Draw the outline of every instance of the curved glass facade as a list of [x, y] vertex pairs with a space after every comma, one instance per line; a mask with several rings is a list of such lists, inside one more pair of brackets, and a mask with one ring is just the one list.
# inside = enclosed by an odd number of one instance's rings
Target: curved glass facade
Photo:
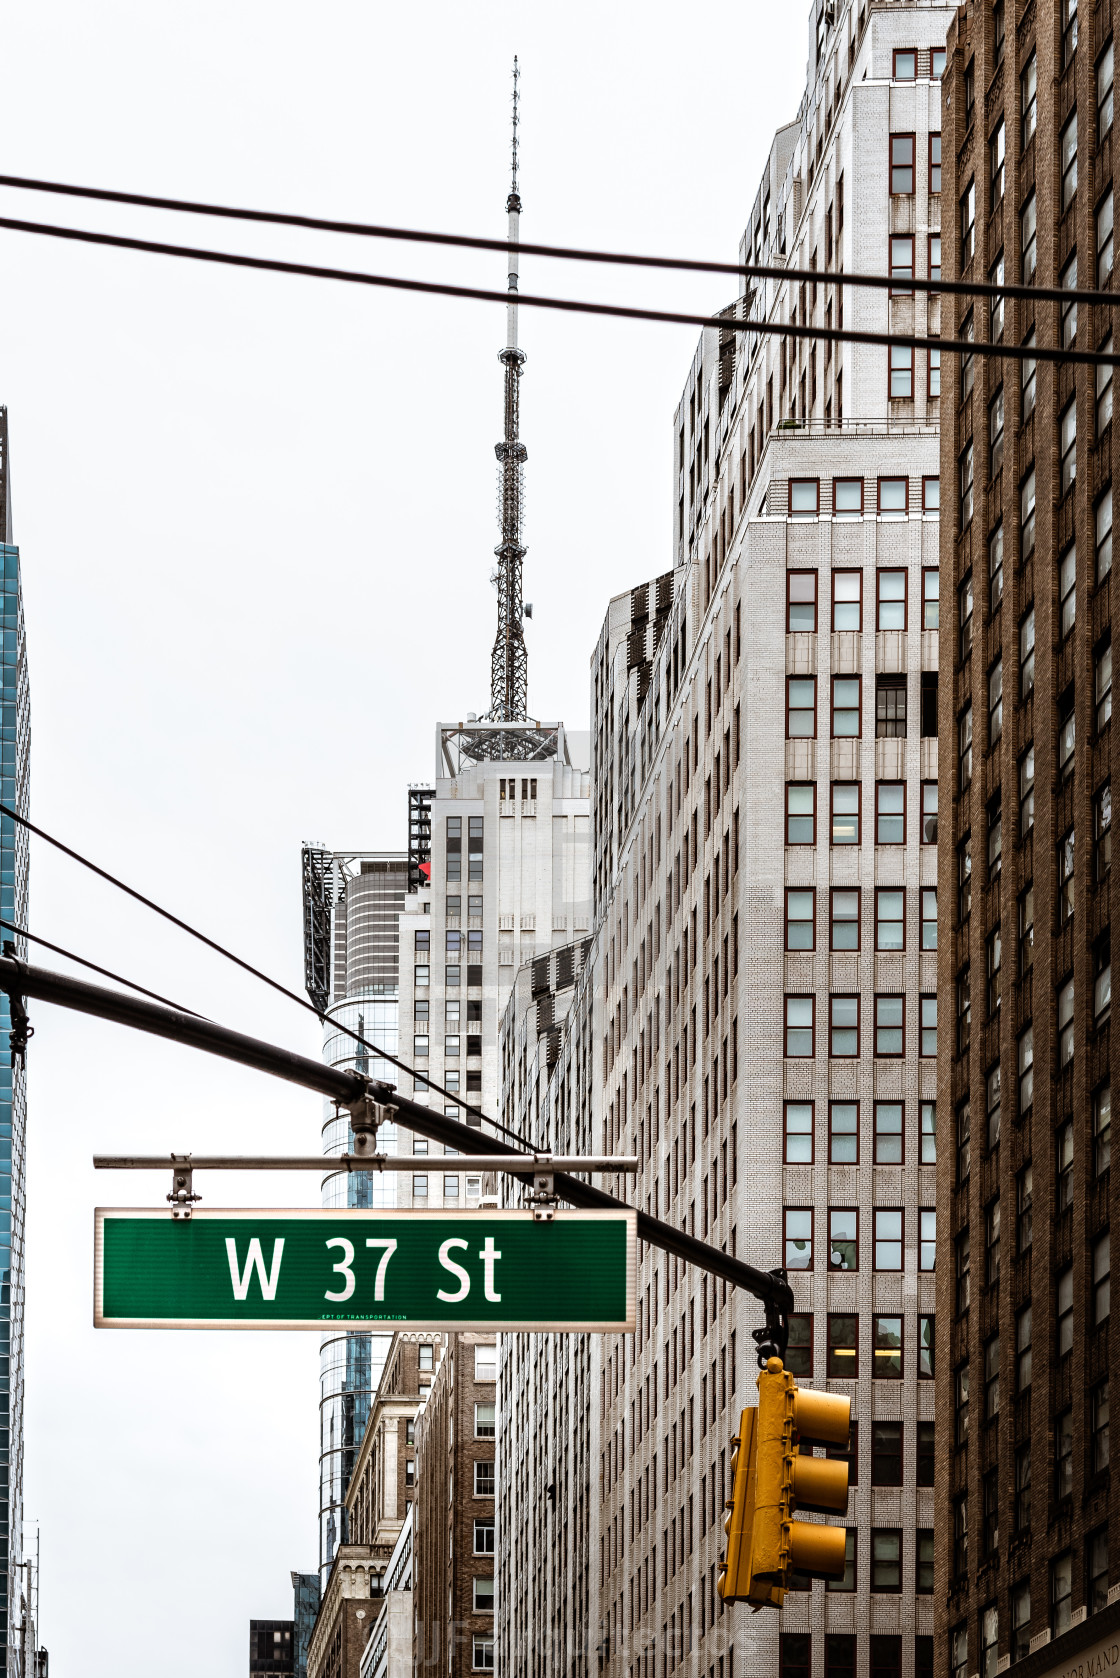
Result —
[[[323, 1056], [329, 1065], [395, 1082], [395, 1067], [370, 1053], [336, 1027], [341, 1024], [395, 1055], [398, 1047], [397, 918], [404, 903], [407, 857], [372, 854], [337, 859], [341, 889], [333, 906], [334, 994], [324, 1031]], [[320, 1353], [319, 1576], [324, 1587], [338, 1545], [346, 1541], [344, 1499], [392, 1336], [352, 1330], [324, 1334]], [[393, 1174], [328, 1172], [321, 1183], [323, 1206], [379, 1207], [396, 1205], [396, 1179]], [[349, 1151], [354, 1143], [347, 1114], [324, 1102], [321, 1149], [327, 1158]], [[378, 1136], [379, 1149], [397, 1152], [397, 1127], [385, 1126]]]
[[[0, 997], [0, 1583], [0, 1648], [4, 1656], [3, 1671], [18, 1672], [22, 1549], [25, 1160], [26, 1082], [23, 1066], [14, 1064], [8, 1041], [11, 1024], [9, 998]], [[29, 696], [18, 548], [0, 543], [3, 571], [3, 635], [0, 698], [0, 800], [25, 815], [29, 806]], [[7, 921], [26, 926], [28, 889], [28, 834], [9, 817], [0, 813], [0, 916]], [[16, 938], [17, 954], [26, 958], [26, 940]], [[14, 936], [3, 928], [0, 939], [7, 941]]]

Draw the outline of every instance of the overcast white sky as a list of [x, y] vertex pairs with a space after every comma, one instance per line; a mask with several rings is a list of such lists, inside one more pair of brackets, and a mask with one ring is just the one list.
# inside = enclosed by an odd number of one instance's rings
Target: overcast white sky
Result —
[[[0, 233], [0, 400], [9, 406], [16, 534], [22, 552], [32, 682], [34, 818], [295, 987], [301, 980], [300, 840], [366, 847], [404, 844], [405, 783], [430, 776], [435, 721], [485, 709], [494, 621], [495, 459], [501, 421], [502, 310], [196, 266]], [[112, 0], [58, 0], [6, 10], [4, 170], [17, 174], [356, 219], [503, 235], [511, 56], [522, 58], [524, 238], [733, 259], [773, 128], [795, 114], [804, 78], [807, 3], [475, 5], [201, 0], [188, 7]], [[42, 1522], [43, 1631], [57, 1676], [243, 1675], [249, 1617], [290, 1615], [289, 1569], [315, 1565], [318, 1337], [310, 1334], [95, 1334], [91, 1326], [92, 1207], [163, 1198], [164, 1180], [94, 1177], [93, 1150], [312, 1150], [319, 1128], [319, 1098], [240, 1069], [40, 1006], [30, 1061], [27, 1522]], [[670, 565], [671, 415], [693, 352], [693, 331], [523, 312], [531, 710], [587, 727], [588, 659], [610, 595]], [[317, 1053], [315, 1022], [38, 844], [33, 851], [31, 928], [233, 1025]], [[0, 213], [500, 287], [503, 259], [270, 232], [0, 192]], [[522, 286], [712, 310], [733, 295], [734, 282], [576, 270], [525, 260]], [[209, 1204], [277, 1203], [276, 1183], [201, 1182]], [[290, 1197], [313, 1202], [317, 1183], [294, 1178]]]

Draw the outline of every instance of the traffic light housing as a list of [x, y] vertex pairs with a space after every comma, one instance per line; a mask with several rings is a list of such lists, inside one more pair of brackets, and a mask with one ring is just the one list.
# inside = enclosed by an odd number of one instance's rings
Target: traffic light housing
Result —
[[739, 1432], [733, 1441], [730, 1497], [724, 1522], [728, 1548], [720, 1566], [719, 1591], [724, 1601], [748, 1601], [755, 1605], [782, 1608], [791, 1570], [829, 1579], [842, 1577], [845, 1569], [845, 1528], [793, 1520], [793, 1510], [845, 1514], [848, 1500], [847, 1463], [801, 1454], [801, 1442], [847, 1447], [850, 1433], [850, 1399], [800, 1387], [775, 1356], [758, 1376], [759, 1406], [742, 1411]]

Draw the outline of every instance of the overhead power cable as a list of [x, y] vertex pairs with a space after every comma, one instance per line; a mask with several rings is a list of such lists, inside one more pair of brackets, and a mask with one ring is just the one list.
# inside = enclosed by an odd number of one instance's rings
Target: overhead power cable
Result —
[[201, 1019], [206, 1018], [183, 1006], [116, 973], [77, 955], [7, 920], [0, 918], [0, 926], [73, 962], [112, 980], [177, 1011]]
[[929, 293], [1085, 304], [1115, 309], [1120, 303], [1120, 293], [974, 281], [913, 278], [902, 281], [897, 276], [799, 268], [774, 264], [743, 264], [531, 243], [267, 211], [0, 174], [0, 186], [168, 211], [372, 238], [523, 255], [580, 262], [819, 284], [828, 286], [890, 288], [900, 292], [916, 289]]
[[10, 806], [0, 802], [0, 812], [104, 880], [313, 1015], [322, 1024], [337, 1030], [388, 1063], [420, 1081], [458, 1106], [532, 1150], [535, 1146], [519, 1134], [486, 1115], [476, 1106], [464, 1100], [455, 1092], [449, 1091], [327, 1013], [320, 1013], [309, 1000], [268, 975], [33, 823]]
[[[750, 320], [731, 315], [709, 315], [518, 293], [518, 305], [655, 323], [696, 326], [752, 335], [886, 347], [899, 346], [1001, 359], [1120, 366], [1120, 353], [955, 339], [895, 332], [887, 333], [768, 320]], [[509, 305], [508, 292], [264, 258], [197, 247], [178, 245], [55, 225], [0, 217], [0, 228], [76, 242], [168, 256], [214, 264], [351, 283], [365, 286]], [[1064, 293], [1067, 302], [1074, 293]]]

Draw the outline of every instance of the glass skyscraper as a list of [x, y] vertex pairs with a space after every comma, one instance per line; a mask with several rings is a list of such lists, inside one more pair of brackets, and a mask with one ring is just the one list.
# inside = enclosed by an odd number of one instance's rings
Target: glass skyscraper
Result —
[[[9, 1043], [12, 1015], [7, 995], [0, 997], [0, 1582], [0, 1641], [6, 1674], [21, 1672], [21, 1626], [31, 1606], [23, 1604], [22, 1529], [24, 1359], [24, 1256], [26, 1079], [21, 1057], [13, 1055]], [[18, 549], [12, 542], [7, 411], [0, 408], [0, 520], [3, 587], [2, 691], [0, 695], [0, 802], [26, 816], [29, 805], [29, 691]], [[28, 888], [28, 834], [11, 816], [0, 811], [0, 918], [21, 927], [26, 925]], [[26, 956], [26, 942], [6, 928], [0, 928], [0, 942], [13, 941], [20, 958]]]
[[[327, 1014], [323, 1054], [328, 1064], [396, 1082], [395, 1069], [336, 1028], [342, 1024], [395, 1056], [398, 1042], [398, 922], [407, 890], [408, 858], [404, 852], [331, 852], [305, 845], [303, 859], [306, 983], [310, 999]], [[330, 1331], [321, 1343], [319, 1572], [324, 1587], [339, 1543], [346, 1542], [344, 1499], [392, 1335], [362, 1331]], [[323, 1179], [323, 1205], [370, 1207], [396, 1204], [396, 1183], [393, 1174], [332, 1172]], [[323, 1152], [328, 1156], [349, 1152], [353, 1144], [348, 1114], [324, 1103]], [[396, 1127], [386, 1126], [378, 1135], [379, 1149], [396, 1152]]]

